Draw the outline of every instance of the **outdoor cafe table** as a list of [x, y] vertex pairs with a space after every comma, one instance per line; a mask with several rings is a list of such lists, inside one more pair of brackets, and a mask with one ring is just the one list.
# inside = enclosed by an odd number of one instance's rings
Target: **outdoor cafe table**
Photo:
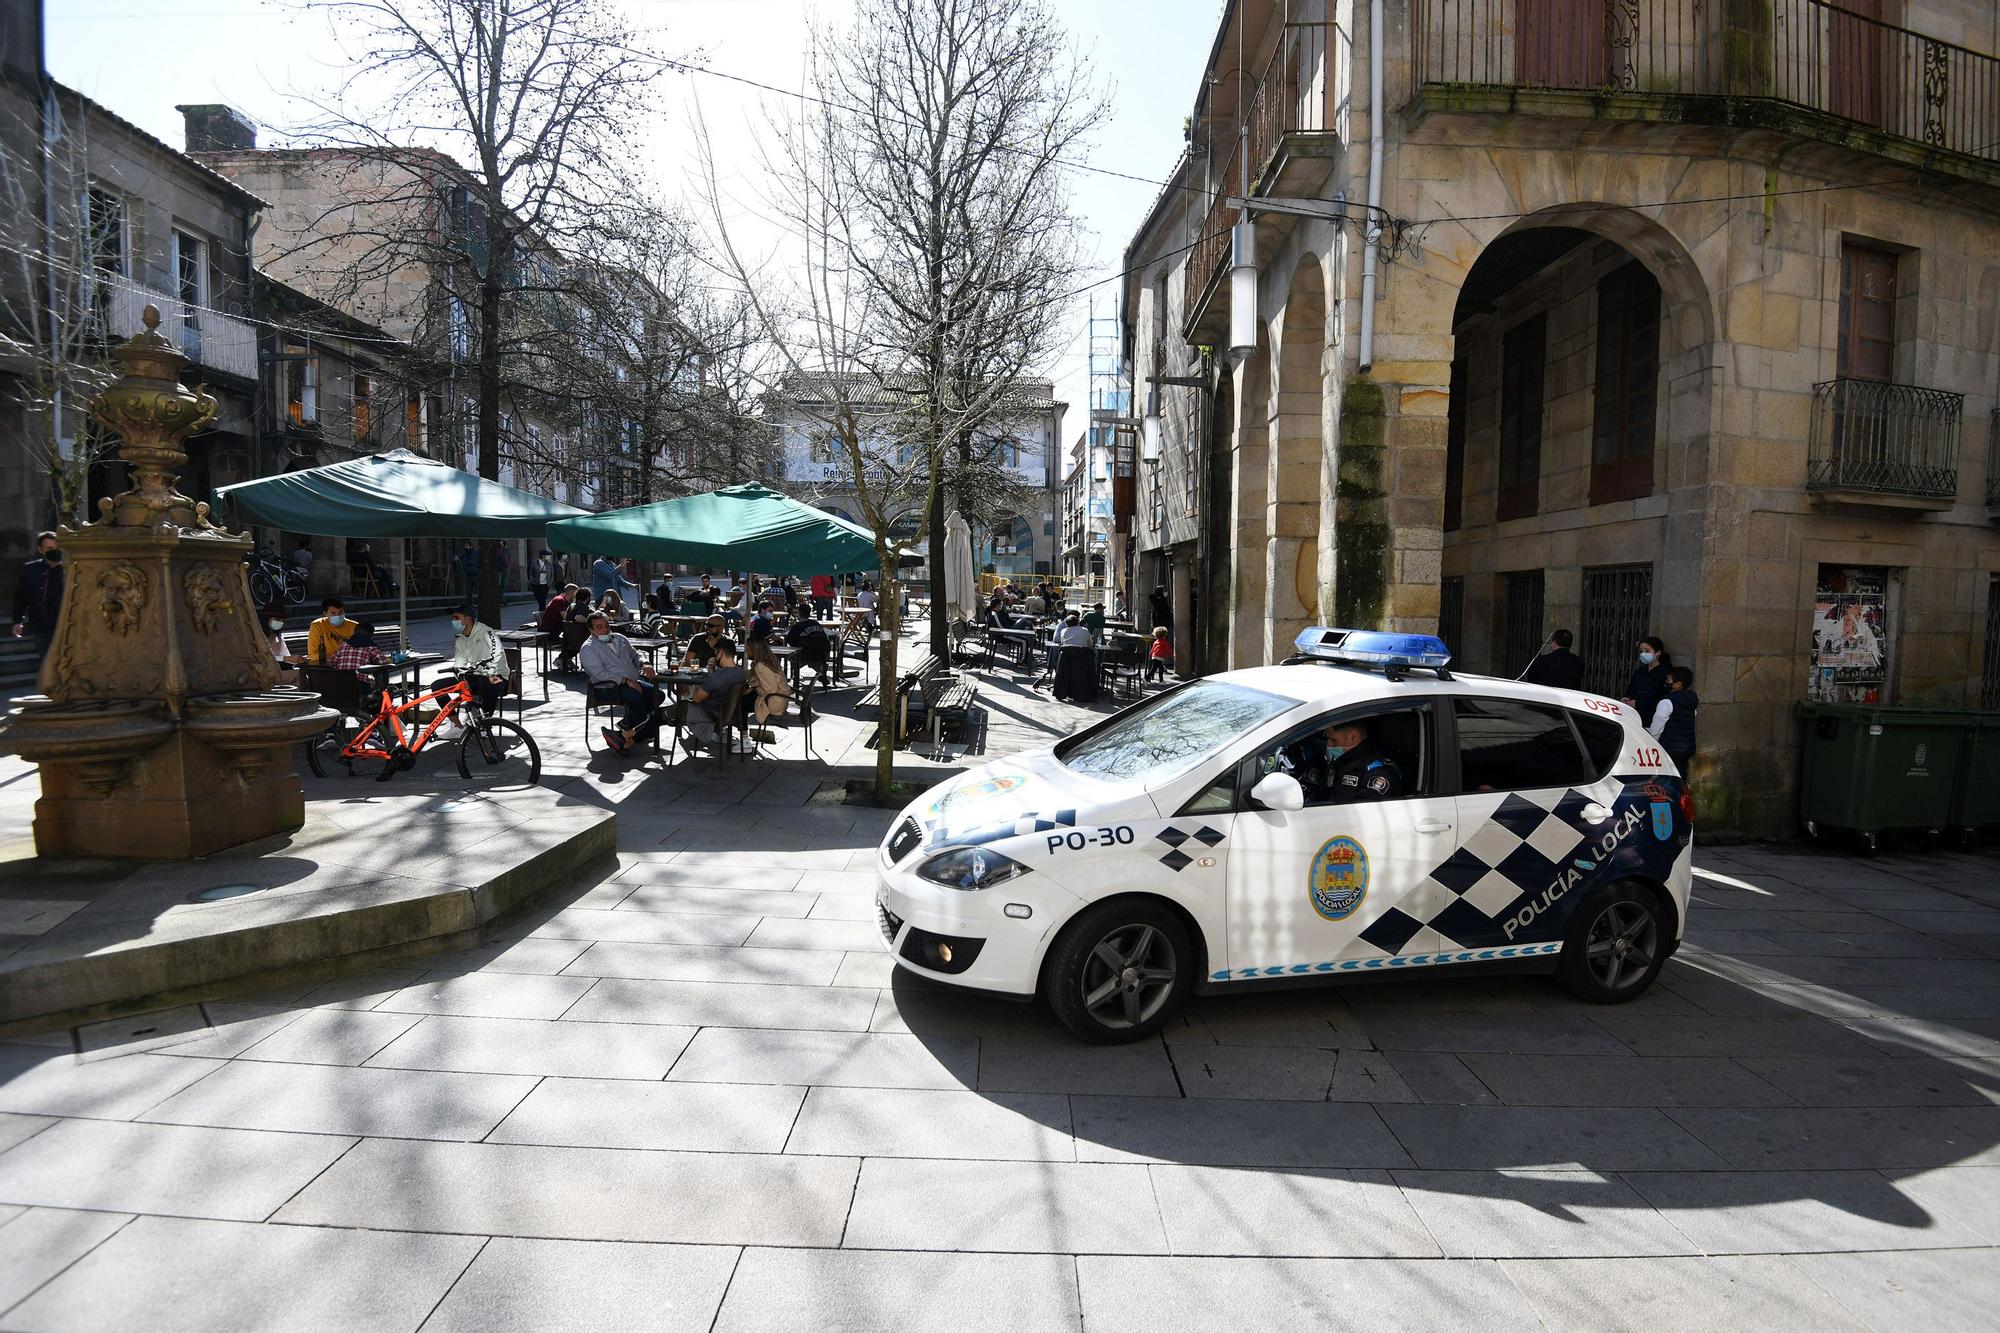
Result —
[[406, 677], [414, 678], [426, 669], [452, 660], [444, 654], [418, 652], [409, 654], [400, 662], [386, 662], [364, 666], [356, 669], [371, 674], [379, 688], [389, 692], [407, 694], [407, 688], [399, 692], [395, 683]]
[[1032, 667], [1032, 650], [1038, 639], [1038, 631], [1025, 628], [1003, 628], [995, 626], [988, 629], [988, 638], [1004, 640], [1013, 646], [1018, 669], [1025, 671]]

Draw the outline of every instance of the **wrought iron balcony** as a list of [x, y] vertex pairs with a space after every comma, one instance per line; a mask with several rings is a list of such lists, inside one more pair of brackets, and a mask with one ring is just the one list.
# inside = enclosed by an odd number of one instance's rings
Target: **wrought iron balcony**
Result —
[[[1505, 88], [1516, 94], [1498, 109], [1555, 114], [1624, 114], [1636, 118], [1777, 128], [1875, 151], [1893, 151], [1894, 144], [1866, 132], [1906, 142], [1928, 167], [1951, 166], [1939, 152], [1992, 166], [2000, 157], [2000, 58], [1817, 0], [1762, 0], [1724, 5], [1710, 0], [1414, 0], [1411, 38], [1413, 93], [1419, 102], [1436, 93], [1452, 107], [1451, 89]], [[1519, 106], [1518, 90], [1592, 95], [1565, 109], [1559, 95]]]
[[1991, 507], [2000, 509], [2000, 408], [1992, 412], [1989, 431], [1988, 460], [1986, 482], [1986, 502]]
[[1806, 484], [1808, 491], [1920, 503], [1930, 507], [1946, 507], [1956, 497], [1963, 394], [1886, 382], [1842, 378], [1816, 385]]
[[1239, 113], [1224, 123], [1208, 156], [1205, 189], [1212, 198], [1183, 270], [1185, 325], [1182, 332], [1195, 342], [1212, 341], [1226, 325], [1229, 294], [1225, 276], [1230, 253], [1230, 228], [1240, 213], [1225, 203], [1229, 196], [1267, 194], [1286, 165], [1287, 150], [1300, 149], [1319, 167], [1284, 183], [1301, 194], [1315, 194], [1330, 173], [1331, 159], [1323, 155], [1332, 136], [1333, 67], [1327, 60], [1331, 24], [1323, 22], [1286, 23]]

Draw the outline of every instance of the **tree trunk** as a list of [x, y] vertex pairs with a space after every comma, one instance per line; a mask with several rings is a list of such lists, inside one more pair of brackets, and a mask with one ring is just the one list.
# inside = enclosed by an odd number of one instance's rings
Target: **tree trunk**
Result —
[[[500, 355], [502, 284], [494, 235], [489, 224], [487, 269], [480, 286], [480, 335], [477, 374], [478, 396], [477, 444], [479, 455], [478, 476], [495, 482], [499, 480], [500, 451], [499, 412], [501, 389]], [[476, 612], [478, 620], [497, 629], [501, 627], [500, 542], [491, 539], [481, 542]]]
[[892, 800], [894, 781], [893, 766], [899, 728], [896, 691], [897, 649], [900, 630], [900, 610], [901, 586], [897, 579], [896, 559], [892, 551], [884, 558], [881, 573], [881, 594], [878, 600], [878, 620], [882, 630], [878, 674], [878, 739], [876, 767], [876, 798], [885, 806]]
[[945, 595], [946, 581], [946, 502], [942, 484], [933, 484], [929, 517], [928, 554], [930, 581], [930, 648], [933, 653], [939, 652], [942, 645], [949, 645], [949, 609]]

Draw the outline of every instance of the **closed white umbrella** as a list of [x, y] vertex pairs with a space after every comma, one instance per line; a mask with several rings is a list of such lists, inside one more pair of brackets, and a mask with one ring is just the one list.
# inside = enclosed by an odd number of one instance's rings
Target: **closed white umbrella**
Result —
[[962, 515], [954, 511], [947, 521], [945, 556], [945, 591], [949, 608], [970, 619], [977, 619], [980, 598], [974, 570], [970, 527]]

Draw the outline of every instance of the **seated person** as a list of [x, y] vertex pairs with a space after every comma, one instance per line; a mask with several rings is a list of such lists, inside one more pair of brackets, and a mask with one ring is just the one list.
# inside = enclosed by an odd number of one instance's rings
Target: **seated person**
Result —
[[469, 685], [480, 708], [487, 712], [497, 711], [511, 675], [505, 649], [491, 628], [477, 621], [471, 612], [461, 609], [452, 611], [453, 641], [453, 672]]
[[266, 623], [270, 648], [279, 667], [279, 684], [283, 686], [297, 686], [300, 681], [300, 672], [296, 669], [307, 660], [292, 651], [284, 633], [286, 618], [283, 604], [274, 600], [263, 608], [262, 615]]
[[689, 694], [689, 730], [686, 746], [692, 751], [708, 748], [721, 749], [722, 729], [726, 721], [721, 715], [721, 707], [732, 688], [747, 685], [748, 671], [739, 663], [734, 643], [723, 637], [713, 648], [712, 667], [704, 678]]
[[699, 585], [684, 596], [682, 606], [683, 614], [701, 615], [705, 617], [716, 612], [719, 597], [719, 593], [713, 586], [711, 576], [705, 574], [700, 577]]
[[733, 658], [736, 654], [734, 642], [726, 636], [724, 621], [719, 613], [710, 616], [706, 622], [704, 633], [691, 639], [684, 654], [683, 665], [699, 668], [707, 668], [722, 645], [728, 645]]
[[589, 634], [589, 621], [594, 612], [588, 591], [579, 587], [569, 600], [562, 626], [562, 638], [557, 669], [565, 672], [577, 670], [576, 654], [583, 641]]
[[1097, 674], [1095, 656], [1090, 650], [1092, 642], [1089, 631], [1082, 626], [1078, 613], [1070, 612], [1054, 636], [1056, 658], [1051, 676], [1051, 693], [1054, 698], [1082, 703], [1093, 703], [1097, 697]]
[[545, 604], [537, 620], [537, 629], [544, 633], [559, 633], [567, 618], [571, 604], [577, 592], [576, 584], [568, 584], [553, 593]]
[[[364, 667], [388, 663], [392, 657], [375, 642], [373, 623], [366, 621], [357, 621], [349, 638], [335, 650], [330, 665], [337, 669], [358, 671]], [[364, 674], [362, 678], [365, 684], [375, 685], [374, 679]]]
[[596, 696], [622, 703], [626, 708], [618, 726], [600, 729], [608, 746], [621, 755], [629, 752], [642, 734], [657, 729], [656, 711], [664, 696], [663, 688], [654, 680], [655, 669], [643, 664], [626, 636], [613, 632], [606, 617], [600, 612], [590, 620], [590, 635], [580, 647], [579, 659]]
[[1338, 722], [1287, 747], [1279, 764], [1301, 782], [1308, 804], [1328, 804], [1400, 798], [1412, 794], [1412, 784], [1403, 760], [1373, 738], [1370, 719], [1362, 718]]
[[307, 662], [314, 665], [330, 665], [336, 649], [354, 633], [354, 626], [344, 616], [344, 603], [339, 596], [328, 596], [323, 601], [323, 615], [311, 622], [308, 632]]
[[746, 666], [754, 700], [754, 716], [760, 726], [773, 717], [781, 717], [786, 713], [791, 697], [791, 690], [781, 662], [771, 650], [767, 637], [752, 637], [746, 643]]
[[746, 641], [762, 638], [769, 639], [773, 630], [773, 621], [769, 599], [759, 599], [746, 629]]
[[1104, 602], [1097, 602], [1081, 616], [1081, 623], [1090, 634], [1093, 642], [1103, 641], [1106, 621]]
[[800, 618], [791, 625], [785, 635], [786, 642], [798, 651], [796, 660], [801, 671], [809, 668], [822, 677], [827, 673], [831, 651], [831, 639], [824, 624], [814, 618]]
[[615, 624], [627, 619], [628, 615], [621, 596], [616, 590], [607, 590], [597, 610], [605, 615], [610, 622]]

